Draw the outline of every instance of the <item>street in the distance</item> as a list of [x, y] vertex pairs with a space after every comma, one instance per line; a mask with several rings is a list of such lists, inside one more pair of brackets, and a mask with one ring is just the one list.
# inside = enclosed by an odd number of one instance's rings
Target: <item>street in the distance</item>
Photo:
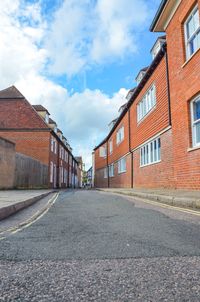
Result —
[[[0, 241], [0, 256], [1, 292], [1, 301], [140, 301], [199, 301], [200, 289], [199, 279], [200, 275], [200, 225], [198, 216], [156, 206], [128, 197], [92, 190], [62, 191], [57, 200], [43, 216], [19, 232], [7, 234], [5, 239]], [[0, 224], [1, 228], [5, 223], [9, 224], [9, 219], [12, 220], [12, 216]]]

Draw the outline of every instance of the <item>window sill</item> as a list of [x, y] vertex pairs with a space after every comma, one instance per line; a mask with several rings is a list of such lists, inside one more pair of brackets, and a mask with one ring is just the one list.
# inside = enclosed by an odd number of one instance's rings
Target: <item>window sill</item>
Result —
[[118, 174], [122, 174], [127, 172], [125, 171], [121, 171], [123, 172], [118, 172]]
[[187, 149], [188, 152], [194, 151], [200, 149], [200, 145], [198, 146], [192, 147]]
[[115, 144], [118, 146], [124, 141], [124, 139], [119, 142]]
[[193, 53], [190, 57], [190, 58], [187, 59], [185, 63], [180, 67], [183, 68], [190, 62], [190, 61], [200, 50], [200, 48], [196, 50], [197, 51]]
[[141, 166], [140, 164], [140, 168], [142, 168], [153, 165], [157, 164], [161, 162], [161, 160], [151, 163], [147, 164]]

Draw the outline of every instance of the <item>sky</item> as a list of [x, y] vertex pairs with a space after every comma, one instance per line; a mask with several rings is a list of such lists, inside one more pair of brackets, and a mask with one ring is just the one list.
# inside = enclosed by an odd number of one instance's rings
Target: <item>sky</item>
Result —
[[149, 32], [149, 28], [161, 0], [0, 0], [0, 7], [0, 89], [4, 89], [10, 86], [15, 85], [31, 104], [42, 104], [51, 113], [51, 118], [55, 120], [72, 147], [74, 156], [82, 156], [88, 170], [92, 163], [92, 150], [109, 132], [108, 123], [118, 116], [118, 108], [126, 102], [125, 97], [130, 89], [136, 86], [135, 78], [141, 68], [148, 66], [152, 61], [150, 50], [157, 38], [157, 34]]

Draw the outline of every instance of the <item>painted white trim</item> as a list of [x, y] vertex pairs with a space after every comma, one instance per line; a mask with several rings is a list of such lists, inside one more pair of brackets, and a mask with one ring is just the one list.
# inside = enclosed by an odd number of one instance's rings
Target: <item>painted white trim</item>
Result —
[[176, 11], [181, 3], [182, 0], [176, 0], [176, 1], [175, 5], [172, 11], [171, 12], [171, 13], [167, 19], [164, 24], [164, 29], [166, 32], [166, 29], [173, 17], [176, 12]]
[[[159, 18], [156, 23], [153, 30], [155, 32], [161, 32], [166, 31], [166, 29], [173, 17], [176, 12], [176, 11], [181, 3], [182, 0], [169, 0], [159, 17]], [[170, 11], [171, 9], [171, 13]]]
[[[195, 126], [194, 115], [194, 110], [193, 106], [194, 108], [193, 104], [198, 100], [200, 100], [200, 94], [198, 95], [192, 100], [191, 100], [190, 104], [191, 122], [192, 138], [192, 146], [193, 148], [200, 147], [200, 142], [198, 143], [196, 143], [196, 137], [195, 128], [194, 124]], [[199, 123], [199, 119], [198, 122], [196, 123]]]
[[[188, 48], [188, 41], [192, 40], [191, 39], [191, 37], [195, 37], [193, 36], [198, 33], [200, 29], [200, 25], [199, 25], [198, 29], [194, 32], [190, 38], [190, 39], [188, 39], [187, 34], [187, 25], [192, 16], [196, 10], [198, 11], [198, 15], [199, 15], [199, 11], [198, 4], [196, 4], [185, 21], [184, 24], [184, 36], [185, 42], [184, 40], [185, 44], [186, 58], [187, 62], [190, 58], [191, 57], [200, 49], [200, 47], [194, 52], [190, 55]], [[200, 22], [200, 21], [199, 19], [199, 24]], [[200, 15], [199, 18], [200, 19]]]
[[198, 48], [189, 58], [186, 62], [185, 60], [185, 63], [180, 67], [183, 68], [191, 61], [191, 60], [196, 54], [196, 53], [200, 51], [200, 48]]

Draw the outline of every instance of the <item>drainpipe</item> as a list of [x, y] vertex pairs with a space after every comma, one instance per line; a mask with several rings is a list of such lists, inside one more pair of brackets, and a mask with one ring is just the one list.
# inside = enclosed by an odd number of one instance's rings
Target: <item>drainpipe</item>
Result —
[[109, 172], [108, 157], [108, 140], [106, 143], [106, 159], [107, 169], [107, 173], [108, 185], [107, 183], [109, 189], [110, 185], [110, 181]]
[[128, 124], [129, 134], [128, 132], [129, 136], [129, 151], [131, 154], [131, 188], [133, 188], [133, 152], [131, 150], [131, 134], [130, 119], [130, 107], [128, 110]]
[[169, 126], [173, 125], [172, 124], [171, 113], [171, 105], [170, 90], [169, 72], [168, 56], [167, 52], [167, 48], [166, 47], [165, 53], [166, 69], [167, 84], [167, 88], [168, 102], [168, 108], [169, 122]]
[[67, 181], [67, 186], [69, 189], [69, 159], [70, 155], [68, 151], [67, 154], [68, 152], [68, 168]]

